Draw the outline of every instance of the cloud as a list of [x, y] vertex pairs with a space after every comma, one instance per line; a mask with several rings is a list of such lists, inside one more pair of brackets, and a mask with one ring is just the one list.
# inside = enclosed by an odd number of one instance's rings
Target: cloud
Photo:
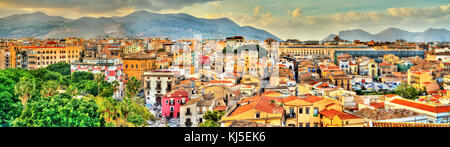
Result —
[[261, 6], [256, 6], [254, 9], [254, 14], [256, 15], [260, 13], [261, 11]]
[[143, 9], [155, 11], [166, 10], [175, 10], [180, 9], [187, 6], [191, 6], [195, 4], [200, 4], [204, 3], [218, 1], [222, 0], [0, 0], [0, 4], [7, 6], [11, 8], [24, 9], [35, 9], [39, 10], [44, 9], [51, 9], [58, 10], [75, 11], [81, 13], [109, 13], [114, 12], [125, 9]]
[[296, 8], [293, 12], [292, 10], [292, 15], [291, 13], [292, 18], [298, 18], [304, 15], [303, 14], [303, 13], [301, 8]]
[[438, 7], [427, 7], [422, 9], [410, 7], [392, 8], [387, 9], [387, 12], [391, 15], [395, 17], [407, 17], [426, 18], [433, 18], [442, 17], [448, 15], [450, 15], [450, 10], [449, 8], [450, 4], [446, 5], [442, 5]]
[[223, 8], [222, 7], [222, 4], [219, 2], [211, 2], [211, 4], [214, 8], [219, 9]]

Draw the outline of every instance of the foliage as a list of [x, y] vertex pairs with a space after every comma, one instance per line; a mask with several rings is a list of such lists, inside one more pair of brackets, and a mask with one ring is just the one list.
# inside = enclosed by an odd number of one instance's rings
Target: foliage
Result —
[[64, 76], [70, 75], [71, 73], [70, 64], [63, 62], [58, 62], [60, 63], [52, 64], [46, 67], [46, 69], [50, 71], [59, 73]]
[[199, 127], [219, 127], [221, 126], [219, 120], [220, 122], [220, 120], [225, 113], [226, 112], [213, 111], [209, 111], [207, 112], [203, 115], [203, 119], [205, 120], [203, 123], [199, 124], [198, 128]]
[[165, 49], [163, 48], [161, 48], [156, 51], [160, 52], [165, 52]]
[[73, 73], [72, 74], [71, 79], [71, 83], [79, 83], [83, 81], [90, 81], [94, 80], [94, 74], [93, 74], [89, 72], [75, 72]]
[[101, 127], [105, 126], [105, 120], [100, 117], [100, 113], [98, 113], [98, 108], [94, 100], [74, 99], [68, 98], [64, 96], [58, 95], [58, 96], [47, 98], [38, 98], [30, 103], [28, 105], [22, 113], [20, 117], [16, 119], [13, 123], [13, 127]]
[[94, 99], [99, 107], [99, 111], [101, 114], [101, 116], [105, 118], [106, 122], [111, 123], [115, 126], [120, 127], [142, 127], [147, 125], [147, 120], [155, 120], [154, 117], [144, 105], [137, 101], [132, 99], [126, 98], [122, 101], [119, 101], [113, 98], [109, 97], [92, 97], [92, 96], [87, 99]]
[[15, 86], [15, 94], [18, 95], [22, 103], [24, 108], [25, 108], [28, 101], [28, 100], [32, 98], [32, 94], [35, 90], [36, 92], [36, 83], [34, 79], [30, 77], [22, 77], [19, 82]]
[[51, 80], [52, 81], [48, 81], [44, 83], [43, 83], [41, 92], [41, 96], [44, 97], [51, 97], [55, 95], [58, 91], [59, 87], [59, 83], [55, 81]]
[[137, 77], [132, 77], [131, 79], [127, 81], [126, 86], [126, 95], [128, 98], [132, 98], [136, 96], [139, 91], [139, 90], [141, 87], [141, 83], [140, 81], [135, 78]]
[[420, 91], [417, 90], [413, 87], [403, 83], [400, 86], [399, 85], [395, 91], [395, 94], [399, 95], [404, 98], [408, 99], [412, 99], [413, 100], [417, 99], [420, 94]]
[[211, 120], [207, 120], [198, 125], [198, 127], [220, 127], [222, 126], [218, 123]]
[[22, 110], [22, 105], [19, 99], [15, 94], [14, 89], [15, 81], [7, 77], [6, 75], [0, 74], [0, 127], [7, 127], [11, 125], [13, 120], [20, 115], [20, 114]]

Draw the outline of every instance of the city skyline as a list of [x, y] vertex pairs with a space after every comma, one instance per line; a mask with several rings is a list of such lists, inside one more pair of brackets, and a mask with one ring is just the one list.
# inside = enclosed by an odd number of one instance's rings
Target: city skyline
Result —
[[96, 1], [62, 1], [46, 0], [37, 2], [26, 0], [0, 0], [0, 17], [4, 17], [16, 14], [30, 13], [40, 11], [50, 15], [61, 16], [72, 19], [77, 19], [83, 17], [101, 17], [124, 16], [137, 11], [145, 10], [157, 13], [185, 13], [202, 18], [221, 18], [226, 17], [243, 26], [251, 26], [265, 30], [283, 39], [294, 38], [304, 40], [320, 40], [331, 34], [337, 34], [340, 30], [361, 29], [373, 34], [377, 33], [388, 28], [394, 27], [413, 32], [422, 32], [429, 28], [437, 28], [450, 29], [450, 15], [449, 2], [445, 0], [421, 1], [416, 0], [405, 2], [403, 0], [389, 1], [363, 2], [351, 0], [339, 1], [330, 0], [326, 1], [322, 0], [316, 1], [297, 1], [283, 0], [280, 2], [274, 3], [267, 0], [250, 0], [246, 1], [228, 0], [185, 0], [181, 1], [173, 0], [169, 1], [151, 0], [119, 1], [104, 0]]

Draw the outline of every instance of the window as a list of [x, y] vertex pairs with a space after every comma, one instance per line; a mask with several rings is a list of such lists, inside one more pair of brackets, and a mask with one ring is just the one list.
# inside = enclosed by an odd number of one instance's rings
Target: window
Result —
[[177, 100], [177, 103], [180, 104], [180, 100]]
[[310, 127], [310, 123], [306, 123], [306, 127]]
[[305, 114], [309, 114], [309, 107], [306, 107], [305, 112]]
[[255, 115], [256, 118], [260, 118], [260, 113], [258, 111]]
[[174, 107], [172, 107], [174, 106], [170, 107], [170, 111], [173, 112], [174, 111]]
[[300, 127], [303, 127], [303, 123], [301, 122], [300, 121], [298, 126]]
[[303, 107], [300, 107], [299, 110], [299, 114], [302, 114], [303, 112]]
[[317, 107], [315, 107], [314, 110], [314, 116], [318, 116], [319, 111]]
[[319, 127], [319, 123], [314, 123], [314, 127]]
[[170, 101], [166, 100], [166, 104], [169, 104], [169, 102]]

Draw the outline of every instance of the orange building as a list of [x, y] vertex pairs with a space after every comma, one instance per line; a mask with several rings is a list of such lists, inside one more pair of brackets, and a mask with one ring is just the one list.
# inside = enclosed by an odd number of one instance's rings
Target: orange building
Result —
[[124, 67], [125, 79], [128, 79], [134, 76], [135, 77], [139, 80], [141, 80], [145, 71], [157, 69], [155, 64], [156, 60], [156, 57], [154, 56], [142, 53], [136, 53], [128, 56], [123, 57]]
[[10, 52], [11, 56], [10, 59], [10, 63], [12, 68], [25, 68], [30, 70], [44, 68], [49, 65], [61, 62], [70, 63], [75, 60], [79, 59], [83, 50], [83, 46], [66, 46], [68, 47], [60, 46], [10, 46]]

